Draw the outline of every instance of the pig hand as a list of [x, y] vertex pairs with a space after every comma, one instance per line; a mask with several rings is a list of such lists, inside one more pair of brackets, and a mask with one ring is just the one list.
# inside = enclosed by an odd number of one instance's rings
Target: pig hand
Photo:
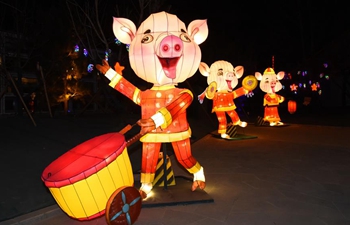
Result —
[[254, 92], [252, 91], [247, 91], [249, 92], [245, 94], [247, 98], [254, 96]]
[[280, 96], [280, 103], [282, 103], [285, 99], [283, 96]]
[[205, 97], [206, 89], [202, 94], [198, 95], [198, 100], [200, 103], [201, 105], [203, 102]]
[[105, 60], [106, 59], [102, 60], [102, 65], [98, 64], [97, 63], [96, 67], [101, 73], [106, 74], [107, 72], [110, 68], [110, 67], [107, 61]]
[[150, 118], [148, 119], [141, 119], [137, 121], [137, 123], [141, 128], [140, 134], [142, 135], [146, 135], [145, 134], [150, 132], [156, 129], [156, 127], [154, 121]]

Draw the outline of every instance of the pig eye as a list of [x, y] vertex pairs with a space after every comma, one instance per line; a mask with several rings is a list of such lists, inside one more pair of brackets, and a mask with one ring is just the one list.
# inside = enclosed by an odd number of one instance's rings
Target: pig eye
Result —
[[149, 34], [147, 34], [142, 38], [141, 43], [145, 44], [149, 43], [153, 41], [153, 36]]
[[191, 42], [191, 40], [187, 34], [185, 33], [184, 33], [180, 34], [180, 36], [181, 40], [187, 42]]
[[223, 70], [221, 69], [219, 69], [217, 73], [217, 76], [223, 76]]

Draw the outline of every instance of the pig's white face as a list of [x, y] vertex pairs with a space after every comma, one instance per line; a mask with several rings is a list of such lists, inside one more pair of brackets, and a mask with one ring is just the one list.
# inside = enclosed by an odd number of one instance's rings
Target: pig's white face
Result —
[[260, 89], [266, 93], [273, 94], [271, 93], [275, 93], [281, 90], [282, 89], [282, 85], [279, 80], [283, 79], [284, 75], [284, 72], [282, 71], [277, 74], [275, 74], [274, 70], [271, 68], [267, 68], [262, 76], [261, 73], [257, 72], [256, 71], [255, 76], [260, 82]]
[[187, 31], [185, 24], [174, 15], [164, 12], [160, 12], [151, 15], [144, 21], [136, 31], [132, 22], [127, 19], [118, 18], [114, 18], [113, 31], [117, 38], [122, 42], [126, 44], [130, 41], [129, 54], [129, 58], [130, 64], [136, 75], [148, 82], [152, 83], [156, 86], [160, 86], [170, 84], [176, 84], [184, 81], [188, 78], [194, 75], [198, 68], [201, 58], [201, 51], [198, 45], [206, 39], [208, 34], [208, 30], [206, 20], [196, 20], [191, 22]]
[[[243, 72], [244, 71], [241, 71], [242, 73], [237, 73], [236, 75], [235, 69], [232, 64], [226, 61], [221, 60], [213, 63], [210, 67], [210, 73], [208, 77], [208, 84], [210, 84], [214, 80], [217, 84], [217, 90], [220, 91], [231, 91], [236, 87], [238, 83], [238, 79], [242, 76]], [[241, 69], [241, 67], [238, 68]]]
[[200, 71], [202, 75], [207, 76], [207, 82], [209, 85], [213, 82], [216, 82], [217, 86], [217, 90], [218, 92], [223, 91], [231, 91], [237, 86], [239, 77], [242, 77], [244, 70], [243, 66], [237, 66], [235, 69], [231, 63], [223, 60], [221, 60], [214, 62], [209, 68], [206, 64], [202, 62], [200, 67]]

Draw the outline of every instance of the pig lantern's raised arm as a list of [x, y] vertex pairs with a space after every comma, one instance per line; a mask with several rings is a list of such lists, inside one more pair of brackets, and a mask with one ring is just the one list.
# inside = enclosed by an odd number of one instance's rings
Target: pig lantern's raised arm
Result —
[[142, 151], [141, 183], [140, 192], [144, 198], [152, 190], [161, 143], [171, 143], [177, 160], [186, 169], [194, 175], [192, 187], [192, 192], [198, 188], [205, 189], [204, 169], [192, 155], [190, 142], [191, 132], [187, 119], [186, 110], [193, 100], [193, 95], [190, 90], [176, 87], [180, 83], [193, 76], [198, 69], [201, 59], [201, 51], [198, 45], [206, 40], [208, 33], [207, 20], [193, 20], [188, 27], [175, 15], [164, 12], [151, 14], [137, 29], [131, 20], [124, 18], [113, 18], [113, 31], [117, 39], [124, 44], [129, 44], [129, 64], [137, 76], [146, 81], [153, 84], [152, 88], [142, 91], [126, 80], [118, 70], [118, 64], [116, 68], [117, 72], [109, 67], [105, 60], [102, 65], [95, 66], [111, 81], [109, 85], [130, 99], [135, 103], [141, 106], [141, 119], [137, 122], [141, 127], [141, 134], [146, 134], [139, 140], [143, 142]]
[[[175, 118], [185, 112], [193, 100], [193, 96], [191, 92], [184, 90], [170, 103], [161, 109], [155, 114], [149, 118], [141, 119], [138, 123], [141, 127], [141, 134], [143, 135], [154, 130], [155, 128], [160, 127], [163, 129], [167, 128], [172, 122], [173, 118]], [[111, 69], [107, 61], [104, 59], [102, 65], [96, 65], [97, 69], [106, 75], [107, 78], [112, 77], [109, 85], [113, 87], [121, 93], [122, 93], [127, 97], [132, 100], [137, 104], [140, 105], [140, 95], [141, 91], [136, 87], [124, 78], [122, 76], [122, 71], [125, 67], [120, 66], [118, 61], [115, 66], [115, 70]], [[154, 124], [151, 127], [150, 124]]]

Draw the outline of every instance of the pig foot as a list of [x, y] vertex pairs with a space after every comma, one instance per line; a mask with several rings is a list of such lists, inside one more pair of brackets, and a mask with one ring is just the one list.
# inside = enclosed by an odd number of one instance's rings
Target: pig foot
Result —
[[206, 186], [204, 172], [204, 170], [202, 166], [199, 171], [195, 173], [194, 174], [193, 182], [192, 185], [191, 190], [194, 191], [199, 187], [199, 188], [203, 190]]
[[227, 134], [221, 134], [221, 138], [226, 139], [231, 139], [231, 137]]
[[139, 190], [140, 195], [142, 199], [146, 199], [147, 198], [147, 194], [142, 190]]
[[147, 196], [151, 191], [153, 187], [153, 184], [151, 183], [142, 183], [141, 187], [140, 188], [139, 192], [142, 198], [143, 199], [147, 198]]
[[194, 191], [199, 187], [199, 188], [203, 190], [204, 188], [205, 190], [206, 184], [206, 183], [202, 181], [196, 180], [198, 181], [195, 181], [193, 182], [191, 190]]
[[238, 125], [241, 127], [243, 127], [243, 128], [247, 126], [247, 122], [241, 121], [240, 121]]

